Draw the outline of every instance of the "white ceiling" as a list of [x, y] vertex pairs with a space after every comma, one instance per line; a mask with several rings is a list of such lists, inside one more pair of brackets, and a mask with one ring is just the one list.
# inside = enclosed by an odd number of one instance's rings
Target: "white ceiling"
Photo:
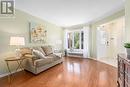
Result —
[[32, 15], [39, 17], [50, 22], [55, 24], [59, 26], [66, 27], [79, 24], [88, 23], [95, 20], [96, 19], [102, 16], [103, 16], [108, 13], [109, 14], [118, 10], [124, 7], [124, 0], [16, 0], [16, 8], [31, 14]]

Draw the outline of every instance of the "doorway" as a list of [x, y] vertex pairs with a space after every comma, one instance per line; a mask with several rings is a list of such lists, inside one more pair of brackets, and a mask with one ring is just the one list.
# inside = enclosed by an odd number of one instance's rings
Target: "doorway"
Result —
[[125, 26], [125, 18], [123, 17], [120, 18], [107, 23], [101, 25], [97, 27], [97, 59], [100, 61], [110, 64], [114, 66], [117, 66], [117, 55], [120, 53], [125, 53], [124, 42]]

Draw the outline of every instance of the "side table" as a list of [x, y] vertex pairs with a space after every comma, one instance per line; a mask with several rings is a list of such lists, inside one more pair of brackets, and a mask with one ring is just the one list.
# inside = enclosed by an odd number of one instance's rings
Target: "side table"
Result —
[[9, 73], [8, 77], [8, 81], [11, 82], [11, 77], [12, 73], [10, 67], [9, 62], [17, 62], [18, 66], [17, 65], [16, 71], [16, 73], [18, 69], [21, 69], [22, 71], [23, 67], [22, 63], [25, 58], [24, 57], [22, 58], [13, 57], [9, 57], [5, 59], [5, 63], [6, 62]]

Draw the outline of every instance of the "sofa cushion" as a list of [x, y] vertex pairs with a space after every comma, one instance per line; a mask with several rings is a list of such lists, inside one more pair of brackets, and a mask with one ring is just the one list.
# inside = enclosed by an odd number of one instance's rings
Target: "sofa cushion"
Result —
[[53, 62], [52, 58], [49, 58], [45, 59], [39, 59], [34, 61], [34, 65], [37, 67], [44, 66], [42, 65], [48, 64]]
[[60, 57], [54, 54], [51, 54], [45, 57], [50, 58], [51, 58], [55, 61], [60, 60], [58, 59], [62, 59]]
[[45, 53], [46, 55], [47, 56], [54, 53], [53, 52], [53, 51], [51, 46], [41, 46], [41, 47]]
[[42, 48], [40, 47], [42, 46], [35, 46], [37, 47], [32, 47], [32, 49], [38, 50], [44, 54], [42, 55], [46, 55]]
[[33, 55], [34, 55], [38, 58], [43, 59], [47, 57], [44, 55], [43, 54], [41, 51], [33, 49]]

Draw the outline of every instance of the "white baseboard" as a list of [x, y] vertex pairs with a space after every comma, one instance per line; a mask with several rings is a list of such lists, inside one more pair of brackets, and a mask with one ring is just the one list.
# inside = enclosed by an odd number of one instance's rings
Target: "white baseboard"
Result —
[[[0, 78], [10, 75], [9, 71], [8, 73], [2, 74], [0, 74]], [[13, 71], [10, 73], [14, 74], [14, 73], [22, 71], [21, 69], [20, 69], [16, 71]]]
[[97, 60], [97, 58], [90, 57], [87, 59]]
[[117, 68], [119, 66], [115, 65], [114, 65], [110, 63], [99, 60], [96, 58], [88, 58], [94, 60], [107, 64]]

